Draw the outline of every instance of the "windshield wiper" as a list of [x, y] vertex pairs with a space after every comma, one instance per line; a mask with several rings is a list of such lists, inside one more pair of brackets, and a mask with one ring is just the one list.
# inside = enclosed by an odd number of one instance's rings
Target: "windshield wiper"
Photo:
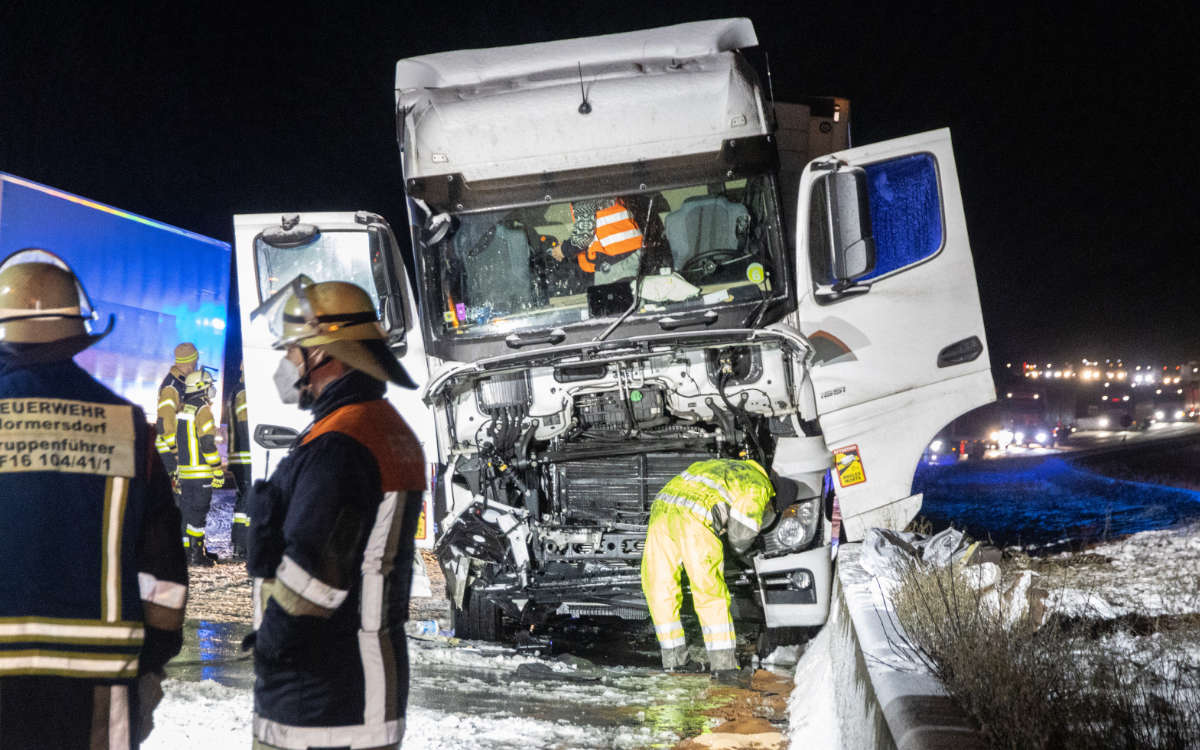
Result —
[[[645, 276], [646, 257], [644, 253], [639, 258], [637, 275], [633, 287], [633, 301], [628, 309], [593, 341], [599, 342], [604, 340], [640, 305], [642, 284]], [[654, 199], [653, 195], [649, 201], [643, 235], [643, 246], [645, 235], [649, 232], [650, 220], [652, 214]], [[646, 250], [644, 246], [636, 252], [640, 253]]]

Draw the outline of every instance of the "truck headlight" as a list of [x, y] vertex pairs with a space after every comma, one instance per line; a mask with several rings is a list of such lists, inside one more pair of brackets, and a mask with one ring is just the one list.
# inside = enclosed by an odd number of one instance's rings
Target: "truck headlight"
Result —
[[796, 550], [808, 544], [814, 538], [817, 522], [820, 516], [819, 509], [820, 498], [813, 499], [796, 503], [785, 509], [774, 531], [775, 540], [780, 547], [787, 549]]

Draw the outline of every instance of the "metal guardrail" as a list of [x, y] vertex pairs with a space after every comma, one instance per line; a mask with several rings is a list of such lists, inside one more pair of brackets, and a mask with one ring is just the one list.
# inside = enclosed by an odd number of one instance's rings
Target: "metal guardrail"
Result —
[[830, 616], [826, 627], [832, 628], [830, 643], [838, 721], [844, 747], [907, 750], [983, 750], [989, 746], [971, 719], [950, 698], [941, 684], [929, 672], [895, 648], [898, 642], [892, 617], [881, 609], [872, 576], [859, 565], [860, 544], [844, 544], [839, 549]]

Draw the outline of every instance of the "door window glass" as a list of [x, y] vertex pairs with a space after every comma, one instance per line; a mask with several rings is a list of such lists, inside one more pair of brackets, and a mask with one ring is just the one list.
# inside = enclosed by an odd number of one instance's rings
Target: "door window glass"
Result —
[[876, 251], [876, 268], [861, 279], [873, 279], [917, 262], [936, 253], [943, 243], [943, 227], [936, 164], [932, 155], [920, 153], [866, 166], [871, 221]]

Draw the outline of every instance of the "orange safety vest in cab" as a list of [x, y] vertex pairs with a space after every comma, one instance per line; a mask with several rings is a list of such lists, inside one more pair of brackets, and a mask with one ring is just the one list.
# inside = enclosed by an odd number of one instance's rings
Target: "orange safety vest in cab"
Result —
[[594, 273], [597, 256], [601, 254], [607, 256], [610, 260], [622, 257], [641, 248], [643, 243], [643, 235], [623, 202], [618, 199], [612, 205], [597, 210], [595, 216], [595, 228], [592, 242], [586, 250], [576, 256], [580, 266], [585, 272]]

